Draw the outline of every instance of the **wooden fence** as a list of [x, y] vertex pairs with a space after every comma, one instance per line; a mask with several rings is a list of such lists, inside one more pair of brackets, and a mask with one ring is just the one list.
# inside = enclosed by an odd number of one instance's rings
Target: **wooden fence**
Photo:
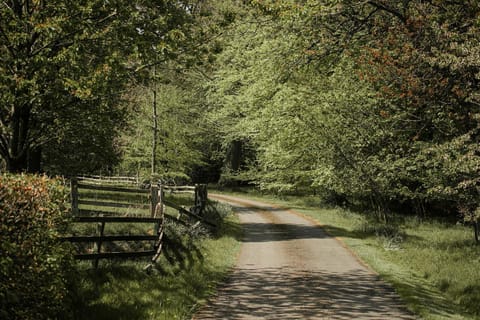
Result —
[[[97, 223], [96, 235], [77, 235], [64, 238], [66, 240], [75, 243], [94, 243], [93, 253], [79, 253], [75, 255], [75, 259], [86, 260], [93, 260], [94, 267], [98, 266], [99, 259], [114, 258], [134, 258], [151, 256], [154, 263], [157, 259], [161, 252], [164, 222], [164, 217], [158, 209], [158, 198], [156, 188], [146, 189], [130, 187], [108, 185], [112, 181], [118, 182], [121, 179], [108, 179], [107, 185], [103, 184], [103, 179], [99, 178], [91, 178], [85, 179], [82, 177], [80, 181], [76, 179], [71, 179], [71, 209], [73, 217], [73, 221], [79, 223]], [[139, 234], [115, 235], [105, 234], [105, 225], [108, 223], [153, 223], [153, 235]], [[102, 252], [102, 245], [106, 242], [112, 242], [115, 241], [121, 241], [130, 242], [147, 241], [154, 242], [150, 250], [123, 252]], [[149, 196], [150, 203], [127, 203], [115, 201], [108, 201], [101, 196], [109, 192], [112, 192], [136, 196], [141, 195]], [[83, 199], [80, 195], [79, 189], [97, 192], [96, 195], [100, 200]], [[140, 216], [129, 216], [128, 210], [139, 209], [144, 211], [148, 210], [149, 214]], [[87, 206], [93, 207], [96, 209], [80, 209]], [[113, 208], [115, 212], [111, 211]]]
[[137, 185], [137, 187], [140, 183], [138, 177], [120, 176], [107, 176], [93, 175], [89, 175], [87, 176], [80, 176], [76, 177], [76, 180], [83, 182], [85, 182], [91, 184], [103, 184], [101, 185], [109, 184], [132, 185]]
[[[159, 202], [164, 205], [175, 209], [179, 211], [179, 216], [177, 219], [183, 214], [193, 218], [200, 222], [203, 222], [208, 225], [213, 226], [215, 225], [204, 219], [203, 215], [206, 205], [208, 199], [208, 195], [207, 186], [203, 184], [198, 184], [194, 186], [175, 186], [159, 185]], [[165, 193], [175, 194], [176, 193], [190, 193], [194, 195], [194, 206], [188, 209], [178, 205], [172, 202], [165, 199]]]
[[[81, 177], [81, 179], [71, 179], [71, 209], [74, 223], [93, 223], [97, 225], [95, 235], [74, 235], [63, 238], [73, 243], [94, 243], [93, 252], [89, 253], [79, 253], [75, 255], [75, 259], [86, 260], [93, 260], [93, 265], [97, 267], [100, 259], [123, 258], [152, 257], [151, 262], [155, 263], [161, 254], [164, 232], [164, 224], [165, 218], [173, 219], [185, 225], [189, 225], [181, 216], [186, 216], [197, 221], [193, 226], [203, 223], [215, 227], [215, 225], [203, 218], [203, 214], [207, 200], [207, 190], [206, 185], [172, 187], [168, 186], [152, 186], [148, 189], [135, 188], [130, 186], [102, 185], [102, 178], [87, 178]], [[135, 234], [119, 235], [105, 234], [105, 226], [108, 223], [153, 223], [153, 234]], [[128, 242], [149, 241], [153, 243], [150, 250], [114, 252], [102, 252], [104, 242], [123, 241]], [[102, 200], [102, 193], [108, 192], [122, 193], [132, 195], [147, 195], [150, 203], [127, 203]], [[173, 202], [165, 199], [165, 191], [172, 193], [187, 192], [194, 194], [194, 206], [188, 209]], [[83, 199], [78, 189], [97, 192], [100, 200]], [[148, 211], [149, 215], [131, 216], [125, 211], [133, 208]], [[179, 214], [175, 217], [165, 214], [166, 206], [175, 209]], [[96, 209], [81, 209], [86, 206], [94, 207]], [[114, 179], [110, 177], [109, 181], [118, 181], [121, 179]], [[114, 212], [107, 210], [107, 208], [117, 210]], [[99, 206], [105, 210], [98, 210]]]

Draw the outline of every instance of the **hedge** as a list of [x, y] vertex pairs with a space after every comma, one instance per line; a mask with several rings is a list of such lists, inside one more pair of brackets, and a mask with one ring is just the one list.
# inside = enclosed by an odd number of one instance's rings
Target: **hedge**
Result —
[[66, 200], [66, 193], [61, 181], [50, 179], [44, 176], [20, 175], [2, 175], [0, 179], [0, 319], [56, 319], [64, 315], [66, 311], [66, 303], [68, 295], [67, 284], [67, 277], [72, 264], [72, 260], [68, 244], [60, 242], [58, 238], [68, 223]]

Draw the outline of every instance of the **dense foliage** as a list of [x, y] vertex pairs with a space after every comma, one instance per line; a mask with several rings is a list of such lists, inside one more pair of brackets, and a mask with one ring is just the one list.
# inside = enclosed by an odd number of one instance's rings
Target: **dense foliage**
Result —
[[66, 314], [65, 305], [67, 297], [67, 280], [71, 258], [69, 250], [65, 243], [60, 243], [58, 238], [61, 231], [65, 228], [67, 223], [65, 202], [66, 198], [65, 191], [61, 183], [41, 176], [0, 176], [0, 319], [52, 319]]
[[[378, 212], [381, 219], [388, 220], [390, 210], [402, 210], [423, 215], [441, 213], [471, 221], [478, 219], [480, 155], [479, 144], [480, 4], [477, 0], [463, 1], [378, 0], [364, 1], [343, 0], [325, 1], [233, 0], [110, 2], [92, 0], [74, 4], [9, 1], [1, 7], [1, 61], [0, 96], [3, 103], [0, 115], [0, 152], [9, 171], [38, 169], [33, 162], [42, 153], [46, 170], [71, 174], [81, 171], [116, 170], [128, 173], [151, 173], [152, 162], [156, 174], [182, 177], [217, 177], [222, 164], [222, 181], [234, 180], [255, 183], [262, 188], [280, 192], [305, 191], [314, 192], [336, 201], [366, 205]], [[156, 96], [157, 117], [152, 114], [154, 91]], [[153, 119], [159, 126], [152, 130]]]
[[222, 138], [229, 142], [239, 140], [255, 150], [254, 156], [246, 159], [247, 177], [256, 181], [261, 187], [279, 191], [310, 189], [337, 201], [360, 202], [374, 209], [386, 221], [390, 210], [409, 210], [423, 215], [430, 213], [462, 214], [466, 220], [475, 220], [480, 197], [478, 182], [480, 163], [478, 144], [478, 118], [480, 68], [478, 54], [480, 47], [479, 17], [480, 7], [478, 1], [456, 2], [386, 1], [344, 1], [251, 1], [256, 9], [238, 19], [225, 40], [225, 48], [219, 56], [208, 94], [212, 117], [221, 128]]
[[[171, 181], [209, 182], [220, 178], [221, 183], [253, 183], [262, 189], [282, 193], [309, 192], [342, 205], [360, 205], [375, 212], [380, 221], [389, 223], [394, 213], [446, 216], [452, 221], [479, 222], [480, 216], [480, 1], [357, 0], [137, 0], [27, 1], [11, 0], [0, 3], [0, 171], [29, 171], [67, 174], [103, 172], [159, 177]], [[1, 260], [0, 317], [26, 317], [29, 311], [54, 317], [66, 292], [62, 276], [63, 250], [53, 245], [58, 226], [62, 225], [61, 191], [45, 178], [0, 177]], [[36, 248], [21, 250], [25, 256], [12, 256], [22, 245]], [[40, 300], [45, 296], [59, 297], [48, 301]]]
[[38, 173], [43, 159], [45, 170], [65, 174], [73, 174], [79, 171], [92, 171], [115, 164], [118, 154], [115, 145], [115, 140], [128, 111], [120, 107], [119, 100], [126, 85], [143, 75], [147, 65], [156, 59], [162, 61], [168, 59], [184, 39], [181, 28], [188, 21], [186, 4], [181, 1], [105, 1], [101, 0], [71, 1], [26, 1], [13, 0], [1, 2], [0, 10], [0, 154], [8, 171], [13, 172], [29, 171]]
[[241, 10], [234, 2], [211, 0], [207, 1], [191, 1], [188, 11], [190, 22], [183, 30], [185, 38], [183, 49], [176, 52], [175, 59], [150, 65], [149, 76], [144, 82], [133, 85], [124, 95], [125, 105], [133, 111], [118, 142], [122, 153], [122, 162], [114, 169], [124, 174], [138, 174], [143, 177], [153, 175], [155, 179], [159, 178], [169, 183], [189, 182], [217, 182], [222, 164], [221, 140], [216, 134], [217, 126], [206, 118], [205, 114], [208, 108], [205, 93], [205, 84], [209, 81], [212, 70], [215, 66], [216, 55], [222, 50], [220, 35], [233, 22], [234, 12]]
[[[137, 87], [130, 96], [135, 106], [134, 116], [128, 121], [129, 127], [120, 140], [123, 147], [123, 160], [118, 168], [122, 172], [134, 175], [138, 174], [143, 177], [149, 177], [152, 173], [151, 169], [152, 161], [155, 161], [155, 176], [169, 182], [189, 180], [188, 174], [192, 167], [202, 163], [202, 155], [198, 146], [201, 142], [201, 127], [199, 111], [192, 107], [191, 93], [181, 87], [167, 84], [157, 83], [152, 84], [152, 88], [146, 87]], [[155, 151], [153, 151], [152, 109], [155, 103], [156, 110], [157, 136], [155, 143]], [[155, 158], [151, 160], [152, 152], [155, 152]]]
[[[172, 137], [179, 137], [182, 125], [206, 143], [192, 143], [191, 136], [185, 134], [178, 141], [164, 134], [158, 142], [192, 148], [201, 154], [202, 165], [223, 162], [221, 182], [236, 181], [253, 182], [262, 188], [280, 192], [309, 191], [338, 202], [361, 204], [375, 210], [385, 222], [390, 212], [402, 210], [419, 214], [445, 214], [471, 221], [477, 219], [479, 198], [478, 177], [480, 162], [478, 146], [479, 66], [479, 1], [457, 2], [391, 1], [273, 1], [234, 1], [228, 2], [204, 1], [198, 6], [191, 32], [199, 39], [197, 55], [184, 55], [175, 61], [175, 73], [162, 71], [161, 84], [173, 96], [164, 95], [160, 105], [171, 105], [172, 98], [181, 103], [167, 112], [178, 127], [166, 123]], [[202, 121], [184, 123], [190, 116]], [[184, 113], [180, 121], [174, 120], [180, 110]], [[179, 164], [186, 158], [178, 153]], [[141, 141], [148, 145], [147, 134]], [[180, 91], [183, 98], [174, 98]]]

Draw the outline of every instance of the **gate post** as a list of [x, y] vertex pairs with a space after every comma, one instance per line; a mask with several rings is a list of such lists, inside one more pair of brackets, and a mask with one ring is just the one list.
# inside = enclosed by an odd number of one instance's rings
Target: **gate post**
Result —
[[206, 204], [208, 196], [207, 191], [207, 185], [205, 184], [196, 184], [195, 187], [195, 197], [194, 204], [195, 202], [195, 207], [199, 208], [199, 214], [203, 214]]
[[78, 203], [79, 196], [78, 191], [78, 182], [77, 178], [72, 178], [71, 181], [71, 211], [72, 215], [78, 215], [79, 212]]
[[158, 214], [162, 217], [163, 217], [164, 211], [163, 203], [164, 201], [164, 194], [163, 185], [160, 185], [158, 189], [158, 203], [157, 205], [159, 206], [158, 210]]
[[155, 217], [155, 213], [159, 198], [158, 191], [159, 190], [158, 186], [151, 185], [151, 202], [150, 206], [151, 212], [151, 216], [152, 218]]
[[194, 206], [196, 207], [200, 207], [200, 203], [199, 201], [200, 197], [199, 192], [200, 194], [199, 190], [200, 192], [199, 188], [200, 186], [199, 184], [195, 184], [194, 197]]

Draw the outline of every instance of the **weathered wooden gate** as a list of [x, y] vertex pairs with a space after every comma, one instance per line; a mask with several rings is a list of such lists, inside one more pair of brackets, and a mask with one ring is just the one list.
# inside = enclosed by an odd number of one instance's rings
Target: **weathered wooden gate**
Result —
[[[73, 221], [77, 223], [96, 223], [96, 234], [80, 235], [73, 235], [63, 238], [73, 243], [94, 243], [93, 249], [87, 253], [76, 253], [75, 258], [81, 260], [92, 260], [95, 267], [97, 267], [100, 259], [151, 257], [151, 262], [155, 263], [160, 256], [163, 244], [165, 219], [169, 218], [184, 224], [187, 224], [181, 217], [185, 215], [198, 221], [193, 227], [201, 223], [214, 227], [216, 226], [202, 217], [207, 201], [207, 190], [206, 185], [186, 186], [152, 186], [148, 189], [143, 189], [136, 186], [117, 185], [120, 179], [90, 177], [86, 178], [82, 177], [71, 180], [71, 209]], [[153, 224], [152, 234], [110, 234], [106, 234], [105, 227], [106, 223]], [[104, 243], [119, 242], [152, 242], [150, 250], [126, 251], [105, 251]], [[188, 209], [173, 202], [165, 199], [165, 192], [175, 193], [186, 192], [194, 194], [194, 206]], [[143, 195], [148, 197], [148, 202], [144, 201], [140, 203], [111, 201], [107, 194], [112, 192], [126, 195], [131, 198], [136, 198], [136, 195]], [[178, 215], [174, 217], [164, 213], [167, 206], [178, 211]], [[89, 192], [95, 192], [95, 199], [88, 198], [85, 194]], [[133, 209], [139, 210], [143, 213], [132, 214], [128, 212]], [[123, 179], [122, 183], [130, 181]]]
[[[102, 185], [100, 181], [93, 182], [90, 178], [88, 181], [73, 179], [71, 181], [71, 208], [73, 221], [79, 223], [97, 223], [96, 235], [75, 235], [64, 238], [73, 243], [94, 243], [93, 253], [79, 253], [75, 255], [75, 259], [86, 260], [94, 260], [94, 267], [98, 266], [99, 259], [122, 258], [133, 258], [151, 256], [154, 263], [161, 253], [164, 222], [163, 210], [160, 210], [158, 191], [158, 187], [153, 187], [146, 189], [114, 185]], [[127, 234], [105, 234], [105, 225], [108, 223], [128, 223], [132, 224], [143, 223], [141, 224], [149, 223], [153, 224], [153, 234], [133, 234], [130, 232]], [[119, 241], [129, 242], [148, 241], [152, 242], [151, 250], [106, 252], [102, 249], [104, 242], [116, 242]], [[129, 195], [134, 198], [137, 195], [141, 194], [149, 196], [150, 203], [128, 203], [108, 200], [108, 192], [112, 192]], [[89, 191], [96, 191], [96, 199], [84, 199], [78, 189]], [[138, 214], [132, 215], [128, 211], [132, 209], [138, 209], [143, 210], [143, 214]], [[106, 197], [107, 199], [103, 199], [102, 195]], [[92, 207], [96, 209], [87, 208]]]

